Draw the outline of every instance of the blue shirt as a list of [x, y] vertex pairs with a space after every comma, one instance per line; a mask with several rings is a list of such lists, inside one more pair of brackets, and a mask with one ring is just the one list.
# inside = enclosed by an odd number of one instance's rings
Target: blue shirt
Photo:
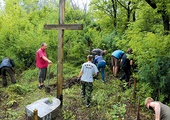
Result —
[[122, 55], [123, 57], [124, 51], [120, 50], [116, 50], [112, 53], [112, 57], [113, 56], [118, 59], [121, 59]]
[[0, 68], [5, 67], [10, 67], [12, 69], [13, 66], [14, 68], [14, 61], [13, 60], [8, 58], [4, 58], [1, 63], [0, 66]]
[[101, 62], [105, 62], [105, 61], [102, 56], [99, 56], [95, 57], [95, 58], [93, 62], [95, 64]]

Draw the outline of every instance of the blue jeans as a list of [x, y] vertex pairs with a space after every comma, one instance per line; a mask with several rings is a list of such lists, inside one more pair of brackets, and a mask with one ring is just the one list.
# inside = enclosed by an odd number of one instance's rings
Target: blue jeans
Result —
[[105, 77], [104, 71], [106, 66], [106, 62], [102, 61], [98, 63], [97, 67], [99, 71], [100, 72], [101, 72], [103, 82]]

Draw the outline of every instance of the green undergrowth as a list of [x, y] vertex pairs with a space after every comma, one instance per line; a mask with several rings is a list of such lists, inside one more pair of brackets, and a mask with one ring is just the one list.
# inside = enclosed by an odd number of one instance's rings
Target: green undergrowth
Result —
[[[76, 85], [71, 88], [64, 91], [64, 95], [67, 98], [64, 103], [64, 113], [68, 113], [63, 115], [65, 120], [69, 119], [88, 119], [86, 120], [91, 119], [107, 119], [105, 120], [112, 119], [114, 120], [119, 119], [124, 119], [124, 118], [126, 111], [126, 105], [123, 101], [128, 98], [122, 97], [120, 101], [119, 100], [119, 99], [121, 95], [121, 91], [120, 86], [119, 88], [120, 82], [117, 80], [112, 80], [112, 81], [105, 84], [100, 81], [101, 80], [96, 80], [94, 83], [94, 89], [92, 93], [92, 99], [91, 106], [90, 108], [86, 108], [84, 99], [81, 98], [80, 93], [80, 85]], [[73, 107], [76, 106], [75, 108], [77, 108], [79, 109], [72, 109], [71, 107]]]
[[[126, 87], [126, 83], [114, 78], [111, 74], [110, 71], [106, 71], [106, 81], [107, 82], [103, 83], [99, 80], [95, 80], [92, 95], [92, 100], [90, 108], [86, 108], [84, 99], [81, 98], [80, 93], [80, 85], [78, 82], [74, 83], [71, 87], [63, 89], [63, 103], [61, 115], [63, 120], [97, 120], [126, 120], [127, 117], [130, 116], [131, 119], [136, 119], [136, 113], [138, 100], [133, 98], [133, 87], [128, 88], [124, 91], [122, 91], [122, 86]], [[25, 120], [25, 114], [26, 116], [25, 107], [28, 105], [42, 98], [49, 97], [49, 98], [57, 96], [57, 88], [52, 88], [50, 93], [45, 92], [45, 88], [41, 89], [42, 90], [38, 89], [38, 69], [37, 68], [33, 69], [30, 69], [23, 72], [18, 76], [16, 76], [17, 80], [17, 84], [12, 84], [9, 82], [8, 86], [4, 88], [0, 84], [0, 119], [7, 120]], [[78, 75], [80, 68], [76, 68], [71, 65], [67, 63], [68, 64], [64, 64], [63, 77], [64, 75], [64, 83], [67, 83], [67, 79], [73, 78], [73, 77]], [[47, 78], [45, 82], [45, 85], [52, 85], [57, 83], [57, 65], [52, 65], [50, 69], [47, 74]], [[145, 97], [144, 93], [145, 89], [137, 94], [137, 97], [143, 95], [141, 96]], [[129, 104], [134, 104], [132, 105], [133, 109], [129, 108]], [[145, 108], [141, 107], [142, 111], [141, 112], [145, 110]], [[139, 103], [143, 106], [143, 102]], [[131, 111], [131, 115], [128, 115]]]

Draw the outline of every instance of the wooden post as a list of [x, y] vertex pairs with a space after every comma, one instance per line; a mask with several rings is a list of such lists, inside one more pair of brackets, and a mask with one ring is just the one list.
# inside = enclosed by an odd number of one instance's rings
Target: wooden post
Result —
[[[63, 43], [64, 39], [64, 30], [58, 30], [58, 62], [57, 66], [58, 64], [57, 70], [58, 74], [57, 79], [58, 77], [58, 81], [57, 84], [58, 82], [57, 89], [57, 99], [58, 97], [61, 101], [61, 107], [62, 105], [63, 97], [62, 93], [63, 77], [63, 45], [64, 41]], [[59, 7], [59, 24], [64, 24], [64, 20], [65, 4], [65, 0], [60, 0]]]
[[38, 112], [36, 108], [34, 111], [34, 115], [33, 113], [34, 117], [33, 115], [34, 119], [33, 117], [34, 120], [38, 120]]
[[63, 54], [64, 38], [64, 30], [81, 30], [83, 29], [83, 25], [81, 24], [64, 24], [64, 20], [65, 6], [65, 0], [60, 0], [59, 3], [59, 24], [57, 25], [49, 24], [51, 25], [44, 25], [44, 28], [47, 29], [54, 30], [58, 30], [58, 53], [57, 70], [57, 81], [58, 79], [57, 84], [57, 98], [60, 99], [61, 103], [60, 105], [62, 106], [63, 98], [62, 92], [63, 80]]
[[136, 98], [136, 78], [134, 78], [134, 85], [133, 98], [137, 99]]
[[137, 115], [137, 119], [135, 120], [140, 120], [140, 98], [138, 98], [138, 104]]

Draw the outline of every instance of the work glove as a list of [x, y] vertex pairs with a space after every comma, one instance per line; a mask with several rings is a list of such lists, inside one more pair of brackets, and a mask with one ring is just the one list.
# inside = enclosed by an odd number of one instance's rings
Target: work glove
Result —
[[77, 81], [81, 81], [80, 80], [81, 77], [78, 77], [77, 80]]
[[94, 77], [92, 78], [97, 80], [97, 76], [92, 76]]

